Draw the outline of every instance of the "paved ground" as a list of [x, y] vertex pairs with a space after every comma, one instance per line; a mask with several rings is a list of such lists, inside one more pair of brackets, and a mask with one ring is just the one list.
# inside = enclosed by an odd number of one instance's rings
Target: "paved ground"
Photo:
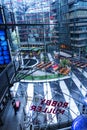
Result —
[[[74, 67], [73, 69], [72, 67], [72, 74], [71, 74], [64, 79], [64, 78], [57, 80], [53, 81], [55, 80], [48, 81], [46, 80], [42, 82], [38, 81], [32, 82], [24, 82], [24, 81], [19, 83], [19, 82], [14, 85], [15, 87], [14, 95], [16, 100], [20, 100], [21, 102], [21, 106], [16, 116], [15, 116], [13, 107], [12, 106], [12, 101], [9, 101], [9, 103], [6, 109], [2, 118], [3, 124], [5, 125], [1, 126], [0, 125], [0, 130], [22, 130], [22, 126], [24, 126], [24, 122], [23, 124], [24, 118], [24, 114], [25, 110], [26, 112], [29, 117], [26, 121], [30, 118], [29, 122], [31, 122], [34, 126], [38, 126], [40, 128], [43, 126], [48, 126], [50, 123], [51, 125], [56, 124], [61, 125], [62, 123], [66, 123], [73, 120], [74, 119], [79, 115], [82, 114], [82, 107], [83, 101], [87, 91], [87, 69], [83, 70]], [[41, 75], [45, 74], [40, 72], [42, 71], [38, 71], [33, 74], [35, 75], [39, 75], [39, 72]], [[58, 109], [56, 114], [55, 108], [55, 105]], [[53, 60], [50, 54], [49, 56], [51, 61]]]
[[[14, 111], [12, 107], [11, 101], [10, 101], [2, 119], [4, 123], [4, 124], [1, 128], [0, 126], [0, 130], [21, 130], [21, 128], [19, 124], [22, 124], [23, 126], [22, 122], [24, 119], [24, 111], [25, 109], [30, 117], [31, 122], [35, 125], [39, 125], [40, 128], [42, 125], [42, 124], [46, 126], [46, 125], [51, 124], [56, 124], [56, 123], [60, 124], [64, 122], [67, 122], [74, 119], [80, 114], [82, 113], [82, 106], [83, 100], [86, 94], [87, 82], [87, 72], [77, 68], [73, 68], [72, 73], [73, 74], [65, 79], [52, 81], [39, 82], [41, 81], [35, 82], [30, 82], [28, 83], [22, 82], [14, 84], [19, 87], [16, 87], [16, 93], [15, 91], [16, 99], [17, 99], [21, 101], [21, 107], [16, 116], [14, 115]], [[59, 114], [53, 114], [53, 112], [54, 106], [51, 105], [52, 103], [49, 105], [49, 100], [52, 101], [56, 101], [58, 107], [58, 103], [62, 102], [63, 103], [67, 103], [69, 104], [65, 106], [67, 107], [60, 106], [59, 109], [64, 110], [65, 108], [65, 112], [62, 114], [60, 110]], [[38, 111], [37, 113], [35, 109], [34, 109], [31, 111], [30, 109], [32, 105], [37, 106], [42, 106], [45, 110], [41, 110], [40, 114]], [[44, 101], [46, 102], [41, 105], [41, 99], [47, 99]], [[49, 106], [49, 112], [48, 110], [47, 112], [45, 108], [48, 108]], [[46, 111], [45, 112], [42, 112], [42, 111]], [[27, 98], [27, 103], [26, 101]], [[26, 94], [27, 92], [27, 96]], [[28, 95], [28, 99], [27, 97]], [[48, 105], [47, 103], [48, 101]]]

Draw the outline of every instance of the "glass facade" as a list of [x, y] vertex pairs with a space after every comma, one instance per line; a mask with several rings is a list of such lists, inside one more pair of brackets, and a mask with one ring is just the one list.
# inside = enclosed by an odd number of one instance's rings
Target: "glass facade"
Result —
[[[68, 1], [70, 0], [66, 1], [66, 4], [62, 2], [61, 2], [62, 4], [61, 5], [62, 14], [60, 15], [64, 16], [62, 20], [62, 22], [66, 23], [64, 24], [68, 23], [67, 26], [66, 31], [68, 35], [67, 34], [67, 39], [65, 43], [66, 45], [68, 40], [68, 44], [73, 48], [73, 52], [74, 54], [74, 49], [77, 48], [77, 56], [78, 54], [80, 58], [82, 51], [80, 54], [80, 50], [82, 49], [85, 50], [85, 54], [86, 54], [87, 42], [87, 37], [86, 39], [87, 33], [86, 29], [87, 27], [87, 23], [86, 25], [87, 19], [87, 6], [86, 8], [87, 1], [85, 1], [77, 0], [79, 1], [73, 0]], [[67, 10], [65, 13], [62, 9], [63, 8], [67, 8], [65, 9], [64, 10], [68, 9]]]
[[[74, 88], [80, 91], [83, 87], [79, 79], [77, 73], [82, 80], [81, 74], [82, 70], [78, 74], [79, 69], [77, 69], [77, 72], [73, 71], [78, 78], [72, 78], [72, 63], [74, 67], [74, 61], [72, 57], [76, 54], [77, 56], [75, 60], [79, 59], [82, 55], [82, 58], [86, 56], [87, 50], [86, 51], [87, 45], [87, 1], [77, 0], [20, 0], [1, 0], [1, 11], [3, 8], [3, 12], [4, 13], [0, 12], [0, 52], [0, 65], [6, 65], [11, 62], [10, 49], [14, 63], [15, 61], [14, 67], [18, 65], [17, 70], [11, 69], [15, 71], [16, 77], [14, 82], [19, 81], [22, 79], [25, 79], [26, 75], [31, 76], [30, 79], [34, 80], [34, 78], [39, 79], [36, 75], [43, 74], [41, 78], [45, 77], [46, 81], [40, 83], [36, 82], [33, 88], [32, 81], [28, 83], [31, 87], [26, 91], [29, 97], [31, 94], [32, 102], [36, 104], [31, 105], [32, 114], [32, 124], [36, 127], [40, 125], [43, 130], [47, 125], [47, 129], [52, 129], [55, 125], [55, 129], [60, 128], [60, 124], [67, 125], [71, 125], [73, 119], [79, 115], [82, 110], [81, 109], [80, 102], [78, 105], [78, 100], [74, 103], [75, 98], [71, 96], [73, 89]], [[33, 96], [37, 96], [37, 92], [41, 94], [41, 96], [47, 99], [41, 99], [40, 105], [44, 104], [44, 110], [41, 106], [37, 105], [38, 102], [33, 102]], [[31, 68], [27, 68], [30, 62], [30, 58], [35, 60], [35, 66]], [[79, 61], [79, 63], [75, 62], [77, 68], [77, 64], [82, 67], [87, 67], [86, 62]], [[82, 100], [79, 94], [73, 92], [76, 96], [77, 99]], [[47, 76], [52, 77], [53, 82], [47, 81]], [[67, 76], [67, 79], [59, 80], [62, 75], [63, 76]], [[33, 72], [37, 72], [35, 71], [40, 70], [40, 74], [36, 73], [35, 78]], [[10, 73], [9, 72], [5, 74], [8, 80]], [[75, 107], [76, 108], [74, 113], [72, 103]], [[86, 86], [84, 91], [83, 97], [86, 93]], [[58, 79], [57, 81], [54, 81], [54, 76]], [[28, 107], [26, 112], [30, 112], [29, 107]], [[30, 88], [32, 90], [32, 93], [29, 93]], [[47, 106], [51, 106], [49, 110]], [[43, 118], [43, 122], [39, 119]], [[16, 71], [19, 73], [16, 75]], [[14, 74], [11, 79], [12, 81]], [[53, 126], [49, 128], [48, 126]], [[36, 97], [34, 100], [37, 100]], [[69, 63], [68, 57], [70, 61]], [[27, 67], [25, 66], [27, 63]], [[20, 72], [18, 69], [20, 68]], [[43, 127], [41, 126], [43, 123]], [[84, 77], [87, 78], [87, 76]], [[71, 89], [72, 86], [72, 91]], [[57, 97], [56, 95], [57, 92]], [[66, 103], [65, 101], [66, 98]]]
[[[87, 6], [87, 1], [75, 0], [49, 0], [44, 0], [40, 1], [40, 0], [37, 1], [33, 0], [34, 1], [20, 0], [13, 1], [7, 0], [9, 1], [5, 0], [0, 2], [5, 5], [4, 9], [5, 15], [5, 20], [7, 24], [18, 24], [20, 25], [10, 26], [8, 29], [9, 33], [10, 32], [8, 36], [10, 41], [10, 45], [12, 49], [13, 50], [17, 49], [21, 47], [25, 47], [42, 46], [42, 48], [49, 50], [51, 50], [51, 48], [57, 49], [55, 50], [59, 50], [62, 45], [69, 46], [70, 49], [73, 48], [73, 52], [74, 50], [74, 46], [76, 47], [77, 45], [77, 50], [79, 50], [81, 48], [85, 48], [85, 54], [86, 52], [87, 40], [86, 35], [87, 37], [87, 9], [86, 4]], [[48, 48], [48, 43], [51, 46], [49, 47]], [[79, 49], [78, 47], [79, 44]], [[49, 48], [50, 48], [50, 49], [46, 49]]]

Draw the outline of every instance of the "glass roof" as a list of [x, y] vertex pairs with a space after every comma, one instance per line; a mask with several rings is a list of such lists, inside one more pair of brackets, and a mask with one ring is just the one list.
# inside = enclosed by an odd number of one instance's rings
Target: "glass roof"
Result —
[[13, 12], [20, 11], [24, 11], [24, 9], [26, 13], [41, 12], [46, 12], [50, 11], [50, 2], [53, 0], [36, 0], [38, 1], [34, 0], [1, 0], [1, 3], [5, 5], [6, 5], [7, 8], [11, 11], [12, 9]]

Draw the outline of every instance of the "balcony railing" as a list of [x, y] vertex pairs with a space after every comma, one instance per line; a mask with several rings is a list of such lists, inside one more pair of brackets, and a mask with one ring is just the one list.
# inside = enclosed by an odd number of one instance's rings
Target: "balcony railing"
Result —
[[86, 21], [85, 23], [81, 22], [83, 23], [75, 23], [75, 26], [74, 23], [69, 24], [70, 27], [78, 26], [82, 26], [87, 25]]
[[82, 41], [80, 40], [84, 41], [82, 40], [87, 40], [87, 38], [86, 37], [82, 38], [81, 37], [77, 38], [70, 38], [71, 40], [78, 41]]
[[72, 8], [69, 9], [69, 13], [71, 11], [79, 10], [78, 9], [86, 10], [87, 8], [87, 6], [80, 6], [82, 5], [78, 6], [80, 5], [76, 6]]
[[87, 30], [83, 30], [81, 31], [70, 31], [70, 33], [75, 34], [86, 33], [87, 33]]

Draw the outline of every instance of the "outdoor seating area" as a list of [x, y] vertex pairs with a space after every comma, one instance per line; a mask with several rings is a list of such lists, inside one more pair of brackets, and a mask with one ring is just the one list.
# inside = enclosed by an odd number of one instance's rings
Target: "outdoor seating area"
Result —
[[52, 67], [52, 63], [50, 62], [47, 63], [41, 62], [36, 65], [38, 67], [36, 68], [42, 69], [46, 69], [50, 67], [51, 65]]
[[54, 64], [51, 62], [46, 63], [42, 62], [39, 63], [35, 66], [40, 69], [44, 69], [48, 72], [55, 73], [55, 72], [61, 74], [66, 75], [70, 72], [70, 68], [64, 67], [60, 67], [60, 65], [54, 63]]
[[69, 68], [61, 68], [59, 71], [59, 73], [65, 75], [69, 74], [70, 70]]
[[86, 67], [87, 67], [87, 62], [83, 61], [85, 62], [78, 60], [79, 61], [70, 60], [72, 65], [77, 66], [75, 67], [79, 67], [83, 69]]

